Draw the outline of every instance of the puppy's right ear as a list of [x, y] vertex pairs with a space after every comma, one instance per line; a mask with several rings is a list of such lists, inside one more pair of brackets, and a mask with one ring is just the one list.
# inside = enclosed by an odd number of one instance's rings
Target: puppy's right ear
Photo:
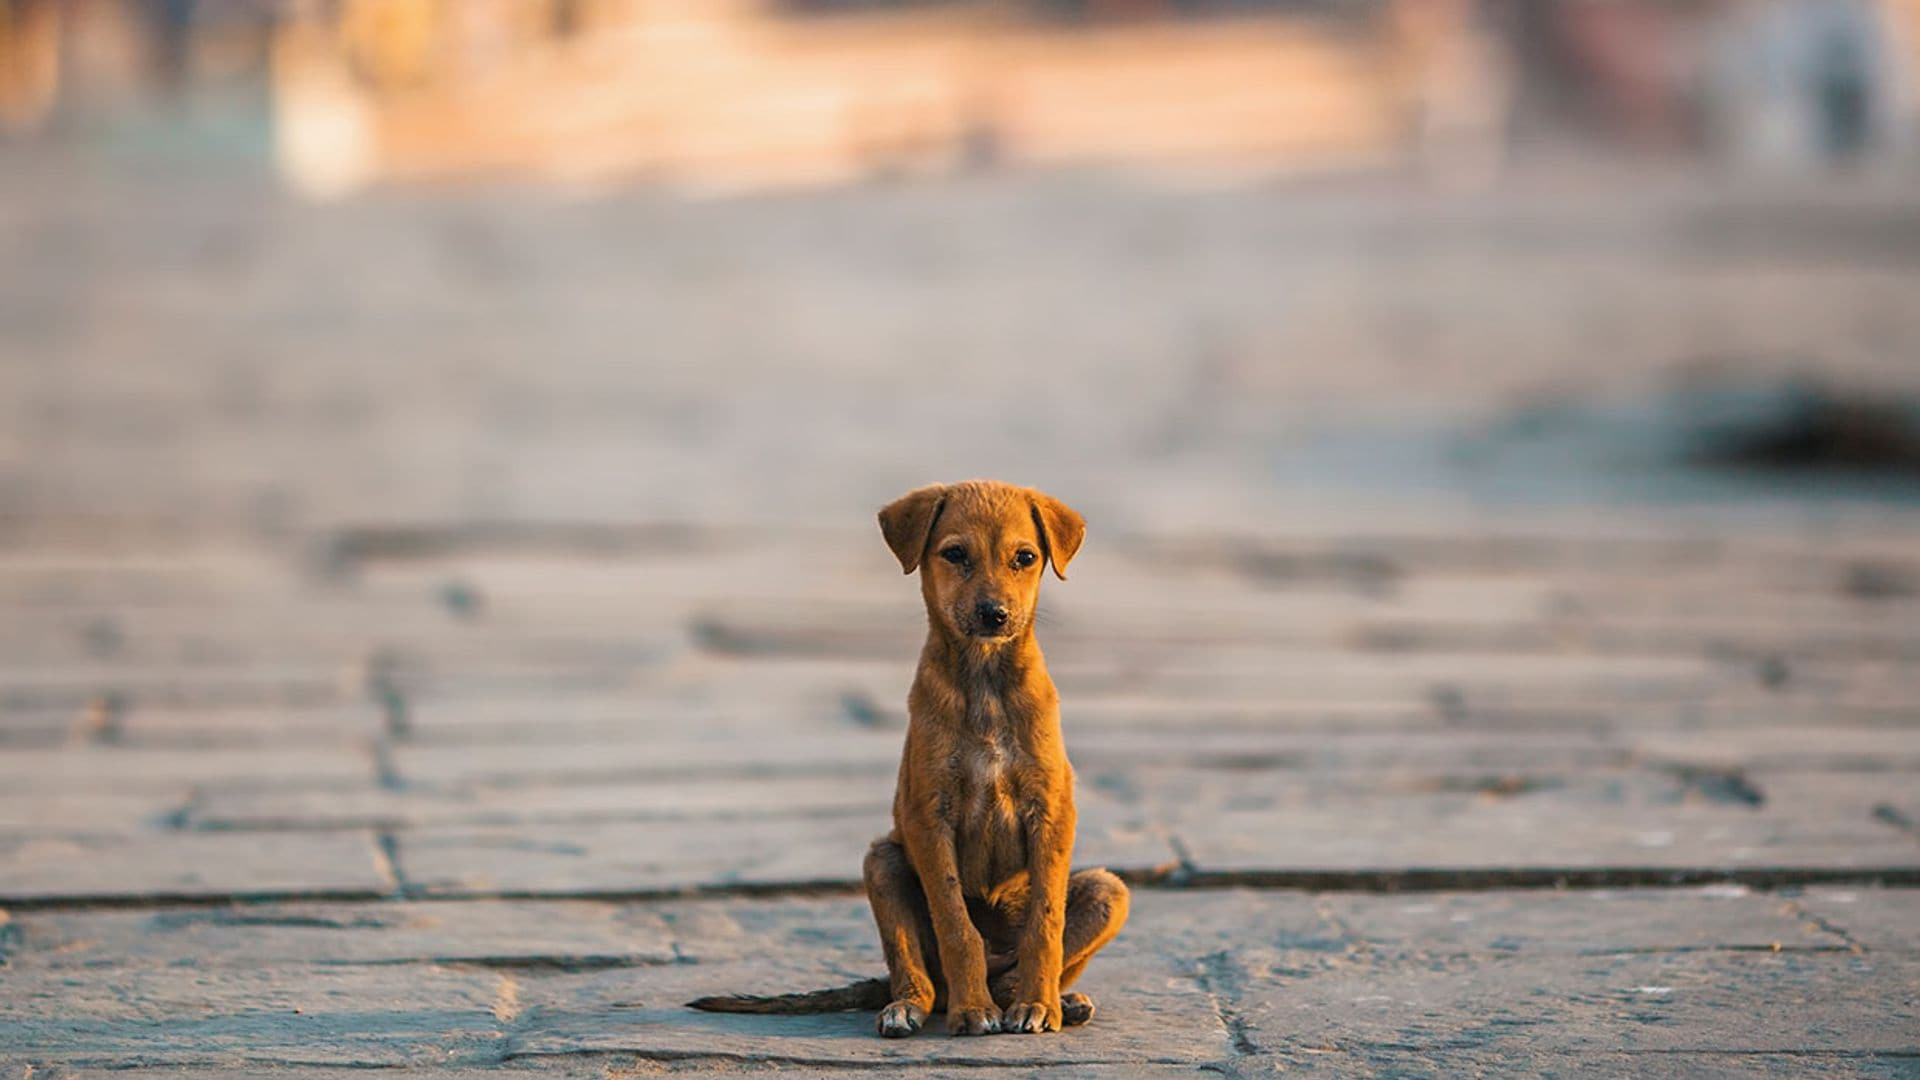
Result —
[[878, 518], [883, 537], [903, 567], [903, 573], [911, 574], [918, 568], [931, 532], [946, 502], [946, 486], [936, 484], [917, 489], [901, 497], [880, 511]]

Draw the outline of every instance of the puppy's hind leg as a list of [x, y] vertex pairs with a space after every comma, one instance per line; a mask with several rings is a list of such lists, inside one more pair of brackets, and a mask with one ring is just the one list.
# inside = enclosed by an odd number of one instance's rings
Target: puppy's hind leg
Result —
[[[1090, 1022], [1094, 1012], [1094, 1002], [1088, 995], [1067, 990], [1082, 973], [1093, 956], [1116, 936], [1126, 921], [1130, 908], [1130, 894], [1126, 884], [1106, 869], [1090, 869], [1073, 874], [1069, 879], [1063, 932], [1061, 1000], [1063, 1026], [1073, 1026]], [[1017, 978], [1017, 968], [1010, 968], [994, 976], [992, 986], [996, 1002], [1003, 1004], [1013, 999]]]
[[919, 880], [899, 841], [891, 835], [874, 842], [864, 862], [864, 882], [886, 957], [893, 1000], [880, 1012], [875, 1023], [880, 1036], [894, 1038], [909, 1036], [922, 1027], [936, 1002], [938, 952], [926, 900]]

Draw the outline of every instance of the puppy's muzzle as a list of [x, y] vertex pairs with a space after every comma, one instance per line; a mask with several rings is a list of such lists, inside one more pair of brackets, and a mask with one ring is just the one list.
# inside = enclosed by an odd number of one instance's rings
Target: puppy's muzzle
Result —
[[977, 603], [972, 614], [972, 632], [974, 636], [987, 637], [998, 637], [1006, 635], [1011, 630], [1012, 614], [1005, 604], [997, 600], [983, 599]]

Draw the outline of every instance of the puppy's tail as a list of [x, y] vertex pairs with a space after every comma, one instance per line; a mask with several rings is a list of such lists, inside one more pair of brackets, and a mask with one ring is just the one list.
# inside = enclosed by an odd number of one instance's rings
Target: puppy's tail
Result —
[[884, 978], [872, 978], [839, 987], [769, 996], [729, 995], [703, 997], [687, 1003], [690, 1008], [712, 1012], [767, 1014], [799, 1014], [832, 1012], [861, 1009], [879, 1009], [891, 1001], [890, 982]]

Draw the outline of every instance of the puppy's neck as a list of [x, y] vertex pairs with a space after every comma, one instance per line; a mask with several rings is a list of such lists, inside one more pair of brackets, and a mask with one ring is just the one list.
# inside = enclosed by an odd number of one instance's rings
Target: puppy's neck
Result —
[[930, 647], [937, 641], [943, 656], [950, 664], [949, 670], [972, 680], [1011, 685], [1018, 682], [1032, 669], [1044, 670], [1044, 661], [1030, 626], [1019, 634], [1003, 639], [986, 639], [953, 635], [936, 630], [930, 636]]
[[[1032, 626], [1005, 640], [986, 640], [953, 634], [940, 626], [936, 619], [931, 626], [919, 670], [938, 673], [951, 685], [946, 688], [972, 707], [989, 701], [1004, 702], [1013, 697], [1030, 698], [1041, 685], [1050, 691], [1052, 686]], [[1006, 710], [994, 708], [990, 714], [1026, 713], [1026, 709]], [[978, 714], [970, 706], [967, 713]]]

